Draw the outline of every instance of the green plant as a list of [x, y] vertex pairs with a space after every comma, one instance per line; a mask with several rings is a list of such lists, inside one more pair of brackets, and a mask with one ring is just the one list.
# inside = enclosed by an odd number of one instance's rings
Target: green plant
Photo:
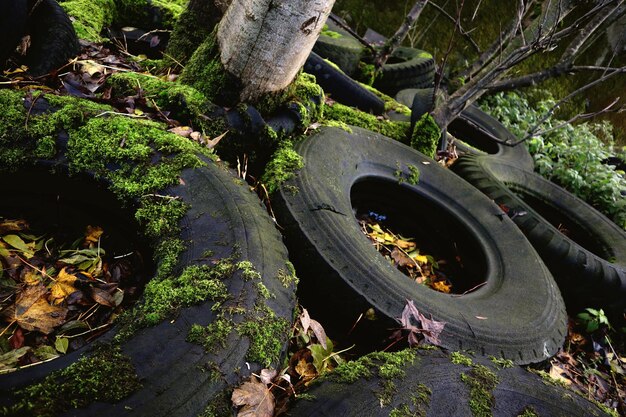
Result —
[[611, 328], [610, 324], [603, 310], [601, 309], [598, 310], [590, 308], [586, 308], [584, 312], [578, 314], [577, 317], [585, 324], [587, 333], [591, 333], [597, 330], [602, 326], [607, 326], [605, 327]]
[[540, 130], [525, 143], [535, 160], [535, 169], [538, 173], [565, 188], [590, 204], [610, 218], [621, 227], [626, 229], [626, 200], [621, 195], [621, 191], [626, 189], [626, 180], [622, 171], [617, 171], [611, 166], [601, 162], [611, 155], [625, 152], [614, 149], [612, 127], [608, 122], [598, 123], [584, 123], [572, 125], [552, 116], [543, 121], [544, 116], [555, 104], [554, 98], [548, 96], [537, 99], [531, 106], [530, 97], [511, 92], [489, 96], [481, 102], [481, 108], [499, 120], [518, 138], [524, 137], [538, 125]]

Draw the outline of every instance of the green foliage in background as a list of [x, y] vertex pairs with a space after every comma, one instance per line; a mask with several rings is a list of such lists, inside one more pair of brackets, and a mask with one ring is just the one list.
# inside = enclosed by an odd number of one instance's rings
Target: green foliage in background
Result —
[[[614, 149], [612, 127], [608, 122], [596, 123], [584, 123], [573, 125], [553, 117], [549, 117], [540, 125], [538, 134], [529, 139], [526, 143], [535, 161], [535, 170], [541, 175], [562, 186], [599, 210], [621, 227], [626, 229], [626, 197], [620, 193], [626, 190], [626, 180], [624, 172], [601, 162], [612, 154], [626, 158], [626, 149]], [[519, 138], [525, 137], [541, 120], [555, 104], [554, 99], [549, 96], [529, 101], [529, 97], [512, 92], [495, 94], [482, 100], [481, 108], [499, 120]], [[558, 129], [550, 130], [562, 124]], [[535, 102], [531, 107], [530, 101]]]

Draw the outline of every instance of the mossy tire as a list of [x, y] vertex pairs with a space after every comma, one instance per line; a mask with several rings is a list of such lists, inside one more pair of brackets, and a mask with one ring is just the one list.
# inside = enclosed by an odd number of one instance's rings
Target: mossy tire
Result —
[[424, 51], [407, 47], [398, 47], [392, 53], [388, 62], [382, 67], [380, 75], [375, 78], [374, 87], [387, 94], [393, 96], [399, 91], [403, 89], [414, 88], [425, 88], [432, 87], [434, 80], [435, 69], [434, 60], [430, 54]]
[[[138, 313], [119, 323], [94, 343], [54, 360], [0, 376], [0, 406], [23, 406], [25, 398], [34, 409], [20, 408], [17, 415], [53, 415], [60, 414], [76, 416], [197, 416], [215, 401], [230, 411], [229, 390], [249, 374], [268, 366], [278, 367], [287, 342], [295, 304], [295, 281], [282, 238], [256, 196], [224, 166], [210, 159], [194, 148], [201, 163], [199, 167], [182, 169], [175, 183], [146, 198], [163, 199], [164, 204], [181, 201], [187, 208], [175, 236], [183, 247], [168, 275], [152, 279], [158, 283], [176, 279], [195, 268], [211, 270], [224, 261], [232, 265], [224, 275], [217, 275], [224, 286], [224, 297], [196, 300], [190, 304], [183, 304], [176, 312], [168, 314], [156, 324], [145, 323], [133, 328], [141, 318], [145, 298], [136, 306]], [[63, 408], [38, 409], [36, 404], [50, 404], [46, 398], [28, 398], [28, 391], [52, 383], [54, 388], [44, 392], [67, 405], [82, 398], [55, 398], [63, 383], [59, 373], [94, 354], [99, 346], [116, 346], [132, 366], [141, 387], [136, 390], [123, 391], [127, 396], [115, 403], [94, 402], [82, 408], [67, 410]], [[95, 180], [91, 172], [76, 171], [72, 164], [77, 144], [71, 131], [69, 141], [63, 132], [57, 141], [58, 150], [53, 159], [32, 159], [22, 164], [27, 173], [38, 172], [41, 176], [58, 175], [64, 178], [85, 177], [85, 182], [78, 188], [61, 187], [52, 191], [62, 201], [69, 195], [80, 194], [74, 199], [80, 204], [83, 192], [98, 190], [100, 194], [111, 194], [112, 185], [104, 180]], [[187, 340], [194, 325], [209, 326], [222, 316], [228, 318], [233, 325], [209, 351], [198, 342], [193, 343]], [[148, 160], [151, 165], [170, 160], [177, 156], [154, 144]], [[104, 387], [117, 381], [97, 372], [79, 384], [89, 390], [94, 383]], [[28, 111], [33, 124], [46, 100], [39, 97], [31, 115], [28, 102], [24, 103], [24, 115]], [[151, 239], [157, 253], [162, 253], [162, 244], [175, 244], [159, 235]], [[169, 256], [155, 257], [159, 272]], [[19, 139], [28, 150], [32, 138]], [[109, 164], [107, 170], [122, 170], [119, 165]], [[145, 122], [112, 118], [139, 125]], [[2, 173], [6, 181], [11, 181], [12, 173]], [[277, 329], [266, 337], [262, 332]], [[114, 120], [107, 120], [104, 124], [113, 125]], [[259, 359], [259, 353], [268, 355], [263, 359]], [[241, 330], [247, 322], [248, 332]], [[132, 208], [134, 201], [126, 201]], [[78, 385], [73, 392], [81, 392]]]
[[[341, 129], [325, 128], [297, 145], [295, 150], [303, 157], [304, 167], [282, 186], [274, 201], [280, 224], [285, 227], [288, 247], [301, 276], [299, 291], [315, 300], [323, 299], [326, 307], [315, 313], [318, 317], [327, 314], [327, 319], [348, 331], [359, 315], [372, 307], [394, 327], [408, 300], [413, 300], [418, 310], [446, 324], [440, 340], [442, 346], [451, 349], [470, 349], [483, 356], [490, 355], [507, 358], [519, 363], [539, 362], [553, 355], [562, 344], [566, 331], [565, 309], [557, 287], [538, 255], [511, 221], [499, 218], [497, 206], [460, 178], [409, 147], [367, 130], [354, 128], [352, 134]], [[414, 283], [381, 256], [362, 232], [353, 212], [360, 205], [391, 217], [406, 218], [409, 212], [408, 224], [419, 225], [424, 236], [440, 237], [447, 236], [454, 239], [454, 244], [447, 240], [449, 251], [466, 251], [464, 261], [486, 285], [465, 295], [444, 294]], [[411, 185], [412, 174], [419, 171], [419, 181]], [[466, 282], [467, 289], [472, 288], [476, 283]]]
[[[485, 156], [466, 155], [453, 164], [453, 170], [500, 205], [508, 210], [514, 221], [537, 250], [552, 272], [567, 303], [575, 309], [587, 307], [602, 307], [621, 318], [626, 304], [626, 233], [614, 223], [592, 207], [564, 189], [537, 174], [507, 164], [497, 159]], [[570, 237], [558, 230], [559, 225], [569, 231]]]
[[[346, 369], [339, 368], [336, 375], [331, 374], [321, 382], [315, 383], [307, 393], [312, 396], [312, 400], [298, 400], [286, 415], [302, 417], [358, 417], [419, 416], [449, 416], [468, 417], [481, 416], [510, 417], [526, 415], [560, 417], [575, 417], [608, 416], [606, 412], [581, 396], [560, 386], [551, 384], [519, 367], [502, 368], [488, 361], [476, 361], [468, 356], [468, 364], [456, 364], [452, 362], [450, 356], [436, 351], [416, 351], [412, 360], [403, 365], [380, 359], [377, 353], [359, 360], [368, 376], [362, 375], [351, 381], [342, 381], [341, 372]], [[475, 377], [477, 370], [497, 379], [492, 389], [477, 386], [479, 379]], [[384, 375], [392, 367], [397, 367], [396, 375]]]
[[519, 168], [532, 172], [534, 168], [534, 161], [525, 145], [521, 142], [514, 146], [508, 146], [495, 140], [494, 137], [503, 142], [513, 143], [519, 140], [497, 120], [481, 110], [477, 106], [471, 105], [449, 124], [447, 130], [456, 138], [455, 143], [457, 150], [460, 154], [489, 154]]
[[351, 78], [339, 69], [323, 59], [314, 52], [311, 52], [304, 65], [304, 71], [315, 76], [318, 84], [323, 88], [325, 93], [332, 99], [345, 105], [352, 106], [366, 112], [370, 112], [378, 115], [384, 112], [384, 104], [383, 100]]
[[73, 26], [68, 16], [56, 0], [43, 0], [40, 2], [30, 1], [36, 5], [30, 12], [28, 24], [31, 41], [25, 60], [31, 74], [37, 76], [45, 74], [66, 64], [70, 58], [78, 53], [79, 49], [78, 39]]
[[323, 58], [327, 59], [336, 64], [342, 71], [348, 75], [352, 75], [357, 68], [364, 48], [356, 39], [347, 32], [331, 21], [326, 21], [330, 30], [340, 35], [340, 37], [334, 37], [325, 35], [323, 30], [313, 48], [313, 51]]

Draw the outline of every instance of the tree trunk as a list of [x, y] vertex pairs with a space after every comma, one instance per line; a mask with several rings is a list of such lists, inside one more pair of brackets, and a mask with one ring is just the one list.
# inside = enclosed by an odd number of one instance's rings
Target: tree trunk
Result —
[[226, 70], [240, 80], [243, 86], [240, 96], [241, 101], [254, 100], [267, 93], [279, 91], [288, 86], [293, 80], [309, 54], [332, 8], [334, 0], [233, 0], [219, 25], [217, 36], [222, 64]]

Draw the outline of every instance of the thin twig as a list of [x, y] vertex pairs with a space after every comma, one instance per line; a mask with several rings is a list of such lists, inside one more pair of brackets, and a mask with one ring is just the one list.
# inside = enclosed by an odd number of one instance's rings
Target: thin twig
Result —
[[359, 35], [351, 28], [348, 25], [344, 23], [342, 19], [335, 15], [331, 13], [328, 17], [339, 26], [346, 31], [353, 37], [362, 44], [374, 54], [376, 54], [376, 50], [372, 45]]

